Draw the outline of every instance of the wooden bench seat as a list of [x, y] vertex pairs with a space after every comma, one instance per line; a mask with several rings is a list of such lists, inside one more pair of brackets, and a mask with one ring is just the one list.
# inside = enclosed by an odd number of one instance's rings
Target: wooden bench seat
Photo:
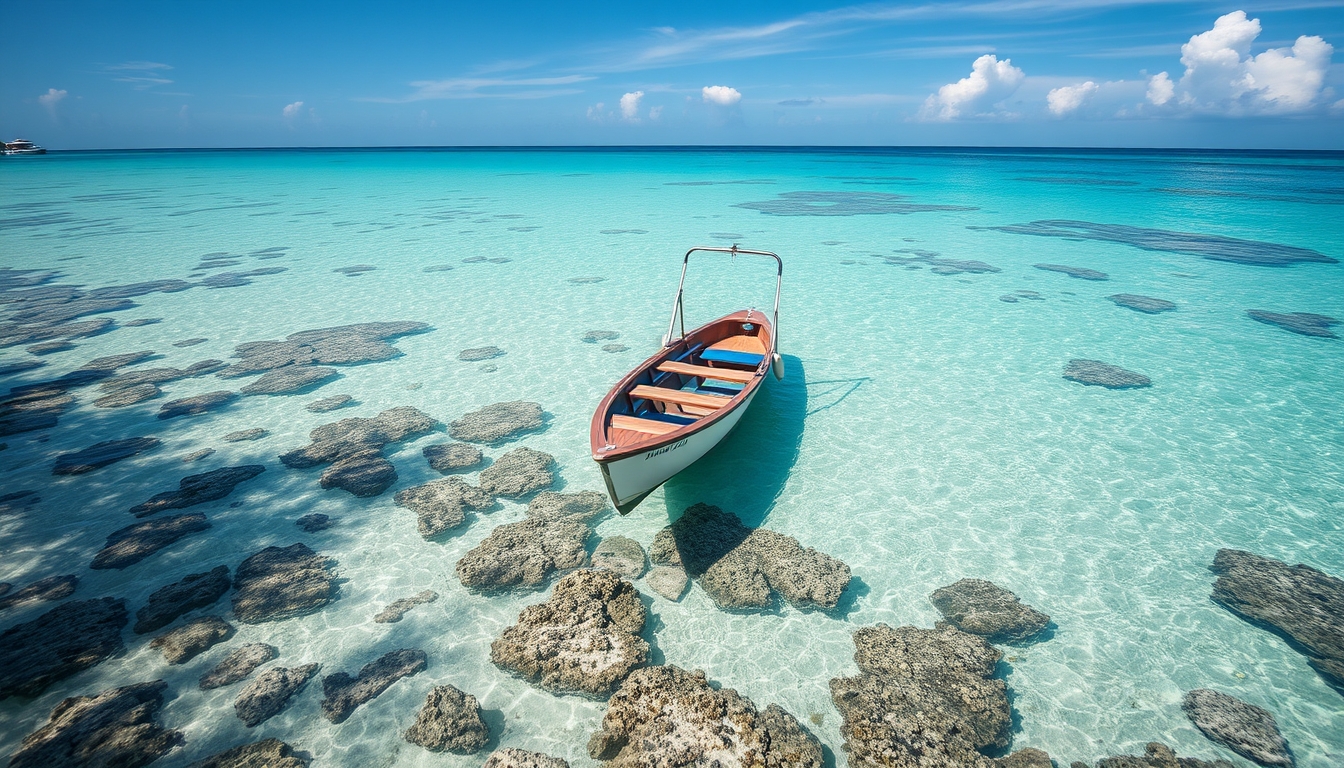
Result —
[[692, 406], [698, 408], [718, 409], [729, 402], [731, 398], [726, 396], [702, 394], [666, 388], [643, 385], [637, 385], [630, 392], [630, 397], [638, 399], [646, 399], [683, 406]]
[[657, 366], [660, 371], [737, 383], [748, 383], [756, 376], [754, 372], [720, 368], [668, 361]]
[[611, 418], [611, 427], [621, 429], [655, 435], [664, 435], [679, 429], [682, 425], [631, 416], [620, 414], [614, 414]]

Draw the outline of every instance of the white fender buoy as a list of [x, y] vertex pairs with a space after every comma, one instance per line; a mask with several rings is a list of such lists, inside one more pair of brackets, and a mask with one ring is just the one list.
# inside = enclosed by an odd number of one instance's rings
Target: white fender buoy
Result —
[[771, 366], [775, 377], [778, 380], [783, 380], [785, 373], [785, 365], [782, 356], [778, 353], [773, 353]]

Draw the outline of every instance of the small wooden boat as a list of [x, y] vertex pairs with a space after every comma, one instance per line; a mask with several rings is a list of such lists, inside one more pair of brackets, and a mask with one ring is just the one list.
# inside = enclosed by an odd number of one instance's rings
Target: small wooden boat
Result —
[[[781, 380], [785, 372], [777, 347], [778, 294], [782, 283], [782, 260], [774, 253], [730, 247], [695, 247], [686, 253], [672, 315], [661, 349], [620, 380], [602, 399], [592, 419], [590, 437], [593, 459], [599, 464], [612, 502], [622, 515], [629, 512], [655, 489], [706, 454], [736, 426], [761, 386], [769, 369]], [[690, 255], [699, 252], [759, 255], [775, 259], [778, 269], [773, 313], [769, 317], [757, 309], [738, 310], [686, 333], [684, 325], [683, 292]]]

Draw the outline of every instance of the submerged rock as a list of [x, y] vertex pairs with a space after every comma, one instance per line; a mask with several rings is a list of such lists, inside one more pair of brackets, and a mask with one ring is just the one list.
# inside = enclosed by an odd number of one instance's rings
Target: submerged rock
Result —
[[300, 667], [288, 668], [272, 668], [263, 672], [241, 690], [234, 704], [236, 714], [246, 727], [252, 728], [279, 713], [295, 693], [302, 689], [319, 668], [319, 664], [311, 663]]
[[230, 378], [250, 375], [287, 367], [352, 364], [390, 360], [401, 355], [401, 351], [387, 342], [399, 336], [430, 330], [428, 324], [411, 321], [393, 321], [358, 324], [303, 331], [291, 335], [282, 341], [250, 341], [235, 348], [235, 356], [240, 360], [220, 373], [221, 377]]
[[373, 418], [350, 418], [320, 426], [310, 432], [311, 444], [280, 455], [281, 462], [292, 468], [302, 469], [329, 463], [334, 464], [323, 474], [321, 483], [324, 488], [339, 487], [361, 497], [378, 495], [397, 479], [395, 467], [380, 454], [384, 446], [431, 430], [438, 425], [437, 421], [412, 407], [397, 407], [382, 412]]
[[180, 480], [178, 489], [157, 494], [146, 501], [131, 508], [130, 513], [137, 517], [144, 517], [166, 509], [178, 509], [227, 497], [238, 484], [256, 477], [266, 470], [263, 465], [244, 465], [233, 467], [227, 467], [185, 477]]
[[525, 447], [519, 447], [506, 453], [480, 473], [479, 481], [482, 489], [491, 494], [508, 498], [519, 498], [535, 491], [547, 489], [555, 482], [551, 468], [554, 464], [554, 458], [548, 454]]
[[1307, 656], [1308, 663], [1331, 685], [1344, 693], [1344, 581], [1302, 564], [1290, 566], [1280, 561], [1237, 550], [1221, 549], [1217, 553], [1210, 568], [1217, 575], [1212, 594], [1213, 601], [1253, 623], [1266, 625], [1287, 639], [1292, 647]]
[[462, 350], [458, 356], [459, 360], [471, 362], [486, 360], [502, 356], [506, 353], [502, 350], [493, 346], [474, 348]]
[[447, 751], [462, 754], [470, 754], [478, 751], [488, 743], [489, 737], [488, 728], [481, 717], [479, 704], [476, 698], [463, 692], [452, 685], [443, 685], [432, 688], [415, 722], [403, 735], [405, 740], [435, 752]]
[[232, 748], [190, 764], [187, 768], [305, 768], [308, 764], [306, 760], [298, 756], [290, 745], [274, 737]]
[[542, 407], [538, 403], [525, 401], [513, 401], [496, 403], [466, 414], [449, 425], [449, 434], [453, 439], [477, 443], [495, 443], [514, 438], [523, 433], [540, 429], [544, 424]]
[[552, 573], [582, 567], [587, 561], [586, 542], [592, 531], [588, 521], [606, 507], [605, 496], [590, 491], [571, 494], [544, 492], [533, 499], [528, 508], [528, 517], [521, 521], [496, 527], [482, 543], [467, 553], [457, 564], [455, 570], [463, 585], [475, 589], [497, 589], [515, 586], [535, 587], [545, 582]]
[[181, 348], [193, 346], [207, 342], [209, 339], [202, 337], [195, 337], [173, 342], [172, 346]]
[[1272, 714], [1262, 708], [1247, 703], [1226, 694], [1207, 689], [1196, 689], [1188, 692], [1182, 701], [1182, 709], [1201, 732], [1211, 740], [1262, 766], [1294, 766], [1294, 760]]
[[309, 403], [305, 407], [306, 411], [317, 413], [323, 413], [338, 409], [344, 406], [353, 400], [352, 396], [345, 394], [338, 394]]
[[1040, 633], [1049, 625], [1050, 617], [1019, 601], [1015, 594], [988, 581], [979, 579], [962, 579], [951, 585], [934, 591], [930, 599], [950, 625], [964, 632], [981, 636], [993, 643], [1021, 643]]
[[596, 568], [609, 570], [626, 579], [634, 580], [643, 575], [645, 568], [645, 553], [640, 544], [632, 539], [622, 536], [613, 536], [602, 539], [592, 555], [592, 565]]
[[419, 605], [434, 602], [439, 598], [438, 593], [432, 590], [425, 590], [410, 597], [398, 599], [374, 616], [375, 623], [392, 623], [399, 622], [407, 612]]
[[416, 513], [418, 533], [427, 539], [437, 536], [462, 524], [467, 510], [482, 511], [495, 505], [495, 497], [483, 489], [471, 486], [459, 477], [451, 477], [398, 491], [394, 497], [395, 503]]
[[1117, 294], [1106, 297], [1119, 306], [1150, 314], [1155, 314], [1176, 309], [1176, 304], [1166, 300], [1135, 294]]
[[399, 679], [417, 674], [426, 668], [427, 658], [423, 651], [416, 649], [403, 649], [390, 652], [364, 666], [355, 678], [342, 671], [326, 676], [323, 680], [324, 699], [321, 705], [323, 717], [334, 723], [344, 722], [355, 709], [378, 696]]
[[1152, 383], [1149, 377], [1123, 368], [1096, 360], [1080, 359], [1069, 360], [1063, 375], [1066, 379], [1087, 385], [1096, 385], [1111, 389], [1123, 389], [1149, 387]]
[[690, 672], [670, 665], [634, 670], [612, 697], [600, 728], [589, 741], [588, 752], [595, 759], [606, 761], [613, 768], [634, 768], [641, 766], [730, 765], [801, 768], [820, 768], [824, 765], [821, 743], [791, 715], [774, 703], [761, 712], [750, 700], [729, 688], [713, 688], [702, 671]]
[[847, 564], [811, 548], [804, 548], [793, 538], [765, 529], [749, 529], [737, 517], [716, 507], [700, 503], [688, 508], [679, 519], [656, 535], [650, 548], [649, 557], [654, 564], [683, 566], [719, 606], [725, 608], [764, 608], [770, 605], [774, 592], [796, 607], [834, 608], [852, 577]]
[[168, 663], [174, 665], [184, 663], [210, 647], [231, 637], [234, 633], [234, 628], [218, 616], [207, 616], [196, 619], [151, 640], [150, 646], [161, 650]]
[[230, 589], [229, 568], [222, 565], [207, 572], [191, 574], [178, 581], [160, 588], [150, 595], [147, 604], [136, 613], [137, 622], [132, 629], [137, 634], [149, 633], [166, 626], [180, 616], [192, 610], [213, 604]]
[[384, 457], [378, 449], [367, 449], [343, 457], [332, 463], [322, 474], [319, 485], [324, 488], [339, 488], [359, 497], [371, 497], [379, 495], [394, 483], [398, 476], [394, 466]]
[[9, 768], [58, 768], [62, 766], [113, 766], [130, 768], [149, 764], [182, 742], [182, 733], [162, 727], [157, 720], [158, 711], [162, 705], [166, 682], [157, 680], [102, 691], [94, 696], [78, 696], [64, 699], [53, 709], [46, 725], [24, 738], [21, 747], [9, 760]]
[[1146, 754], [1142, 756], [1114, 756], [1097, 761], [1097, 768], [1235, 768], [1232, 763], [1221, 759], [1210, 761], [1184, 757], [1178, 758], [1170, 748], [1160, 743], [1151, 742], [1146, 745]]
[[267, 395], [290, 394], [307, 390], [340, 375], [335, 369], [308, 365], [293, 365], [269, 371], [255, 381], [241, 388], [240, 392], [244, 395], [269, 394]]
[[328, 515], [321, 513], [310, 513], [299, 518], [295, 521], [295, 525], [304, 531], [309, 533], [318, 532], [326, 529], [334, 525], [331, 519]]
[[1109, 279], [1109, 274], [1091, 269], [1064, 265], [1052, 264], [1035, 264], [1034, 267], [1038, 269], [1066, 274], [1074, 278], [1096, 281], [1104, 281]]
[[90, 565], [91, 569], [122, 569], [134, 564], [186, 536], [203, 531], [211, 527], [204, 514], [196, 513], [156, 519], [130, 525], [116, 531], [108, 536], [104, 548], [97, 553]]
[[16, 625], [0, 633], [0, 700], [16, 695], [32, 698], [40, 694], [51, 684], [97, 664], [122, 649], [121, 631], [128, 619], [124, 600], [105, 598], [67, 602], [55, 607], [33, 620]]
[[313, 612], [330, 602], [334, 596], [334, 581], [329, 569], [330, 559], [318, 555], [301, 542], [284, 548], [272, 546], [255, 553], [240, 564], [235, 572], [232, 605], [235, 614], [240, 621], [251, 624], [284, 619]]
[[1247, 315], [1253, 319], [1263, 323], [1274, 325], [1288, 331], [1302, 335], [1325, 338], [1339, 338], [1330, 328], [1339, 324], [1340, 320], [1327, 316], [1308, 313], [1277, 313], [1260, 310], [1247, 310]]
[[144, 383], [120, 389], [93, 401], [93, 406], [100, 408], [121, 408], [160, 396], [163, 392], [157, 385], [150, 383]]
[[9, 584], [0, 584], [0, 611], [22, 603], [32, 601], [50, 601], [67, 597], [75, 591], [79, 580], [76, 575], [71, 574], [44, 578], [30, 583], [16, 590]]
[[269, 435], [269, 431], [263, 428], [252, 428], [228, 433], [220, 439], [225, 442], [237, 442], [252, 441], [260, 439]]
[[531, 752], [515, 748], [501, 748], [492, 753], [485, 762], [483, 768], [570, 768], [567, 761], [540, 753]]
[[447, 474], [465, 470], [476, 466], [483, 461], [483, 454], [478, 448], [464, 443], [443, 443], [424, 447], [422, 451], [431, 468], [441, 473]]
[[181, 457], [181, 462], [188, 463], [198, 461], [216, 453], [216, 450], [212, 448], [205, 448], [186, 454]]
[[237, 393], [227, 390], [219, 390], [205, 393], [186, 398], [170, 401], [161, 406], [158, 415], [158, 419], [169, 419], [184, 415], [197, 415], [221, 409], [239, 398]]
[[647, 617], [639, 593], [632, 585], [611, 572], [584, 570], [569, 575], [558, 581], [548, 602], [524, 608], [516, 625], [508, 628], [491, 646], [491, 661], [503, 669], [514, 672], [542, 688], [558, 693], [581, 692], [596, 696], [606, 696], [634, 669], [648, 661], [649, 644], [639, 636]]
[[207, 690], [225, 686], [246, 678], [259, 666], [278, 657], [277, 649], [265, 643], [250, 643], [239, 647], [233, 651], [199, 679], [199, 689]]
[[153, 437], [138, 437], [100, 442], [76, 452], [59, 455], [51, 472], [55, 475], [70, 475], [86, 473], [155, 448], [160, 444], [160, 439]]
[[586, 343], [595, 343], [599, 341], [613, 341], [621, 336], [620, 332], [609, 330], [590, 330], [584, 334], [581, 340]]
[[855, 656], [860, 675], [830, 680], [832, 698], [843, 719], [844, 748], [852, 765], [873, 764], [902, 768], [932, 765], [951, 765], [984, 768], [993, 765], [981, 751], [1004, 748], [1008, 745], [1010, 710], [1004, 681], [992, 677], [1001, 654], [983, 639], [949, 627], [933, 630], [877, 624], [854, 632]]
[[670, 566], [660, 565], [652, 568], [645, 582], [653, 591], [671, 601], [678, 601], [685, 592], [690, 580], [685, 570], [679, 566]]

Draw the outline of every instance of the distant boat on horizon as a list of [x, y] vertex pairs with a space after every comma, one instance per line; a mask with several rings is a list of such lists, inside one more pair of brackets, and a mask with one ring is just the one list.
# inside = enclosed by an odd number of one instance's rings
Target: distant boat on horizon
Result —
[[14, 141], [4, 142], [3, 155], [40, 155], [46, 153], [46, 149], [22, 138], [16, 138]]

